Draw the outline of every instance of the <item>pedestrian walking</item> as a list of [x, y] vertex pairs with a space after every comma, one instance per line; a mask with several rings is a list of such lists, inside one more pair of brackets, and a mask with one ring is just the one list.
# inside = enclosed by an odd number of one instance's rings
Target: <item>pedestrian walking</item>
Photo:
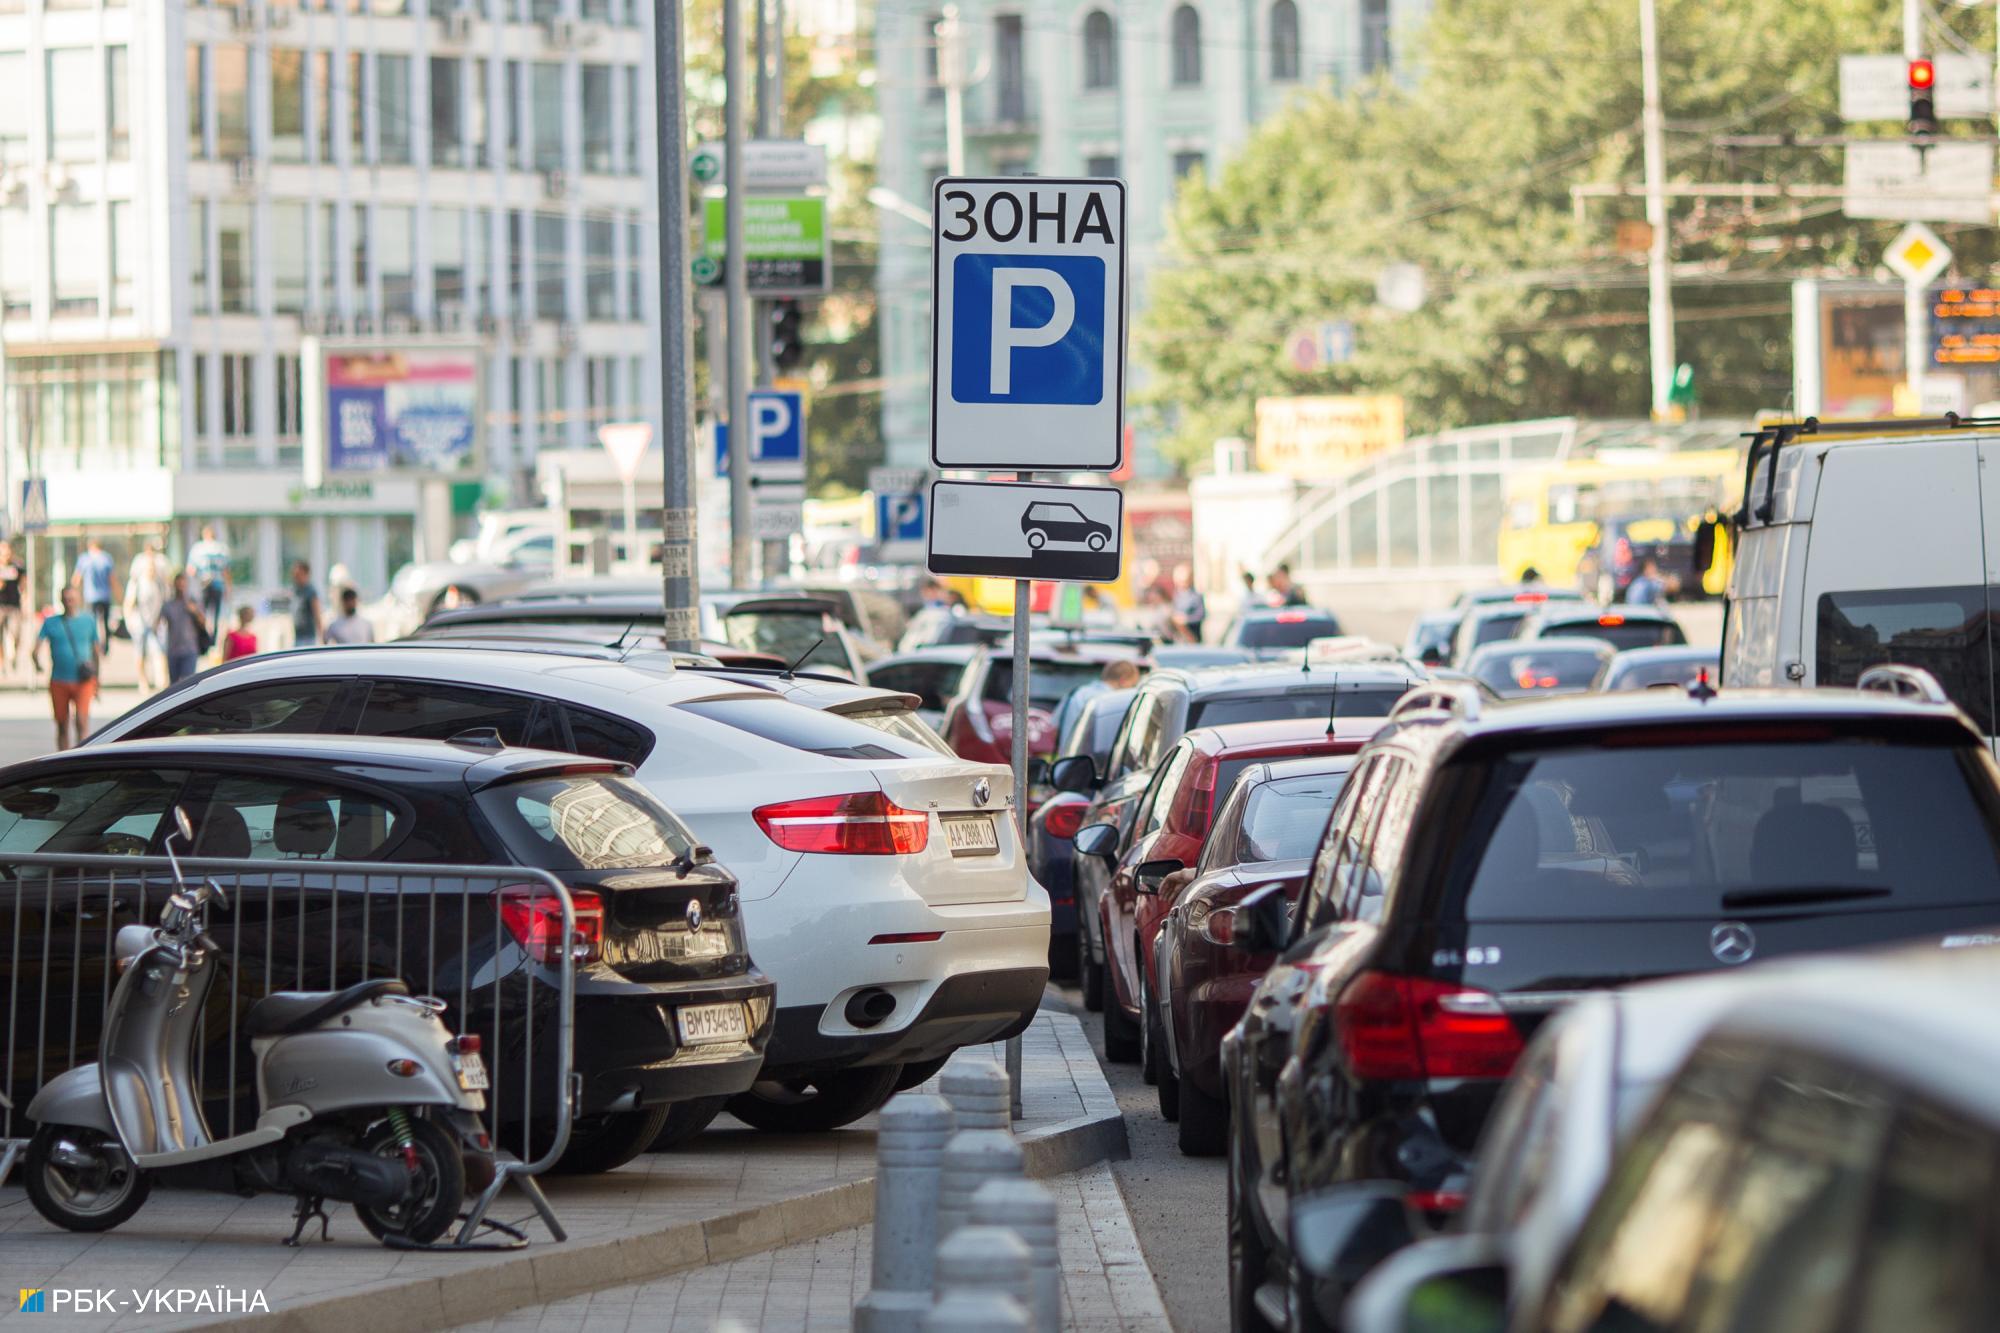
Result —
[[129, 568], [123, 602], [124, 618], [136, 652], [138, 681], [143, 690], [157, 689], [164, 676], [166, 648], [157, 626], [160, 614], [171, 592], [171, 578], [168, 563], [157, 540], [150, 540], [133, 559]]
[[104, 550], [101, 540], [94, 537], [88, 540], [86, 553], [78, 559], [73, 575], [73, 582], [80, 592], [83, 603], [97, 619], [100, 643], [108, 645], [110, 634], [110, 612], [117, 593], [114, 559]]
[[92, 613], [83, 609], [81, 591], [73, 586], [64, 588], [60, 595], [62, 611], [43, 620], [31, 655], [37, 671], [43, 670], [43, 645], [47, 645], [48, 688], [56, 731], [56, 748], [61, 751], [81, 742], [89, 731], [89, 712], [102, 662], [102, 647], [98, 634], [99, 625]]
[[1304, 592], [1294, 581], [1288, 564], [1281, 563], [1268, 575], [1267, 584], [1271, 592], [1271, 605], [1283, 607], [1308, 606], [1309, 602]]
[[1665, 589], [1656, 560], [1649, 558], [1643, 562], [1640, 571], [1628, 585], [1624, 599], [1628, 604], [1650, 606], [1657, 605], [1664, 601]]
[[200, 597], [200, 603], [211, 635], [219, 635], [222, 628], [222, 612], [234, 583], [231, 568], [231, 555], [228, 546], [218, 539], [213, 525], [203, 525], [200, 539], [189, 549], [188, 572]]
[[251, 627], [254, 619], [254, 610], [248, 605], [240, 605], [236, 613], [237, 625], [225, 636], [223, 656], [225, 662], [252, 655], [258, 651], [258, 640]]
[[321, 643], [325, 622], [323, 605], [318, 591], [311, 582], [309, 565], [303, 560], [295, 562], [292, 568], [292, 616], [295, 646], [304, 646]]
[[375, 642], [373, 625], [358, 612], [358, 592], [352, 586], [342, 588], [338, 594], [340, 614], [325, 626], [325, 642], [343, 644], [366, 644]]
[[1179, 636], [1189, 643], [1201, 643], [1206, 613], [1205, 597], [1194, 587], [1191, 565], [1185, 563], [1175, 565], [1172, 575], [1172, 623]]
[[25, 570], [17, 558], [11, 541], [0, 541], [0, 672], [12, 672], [18, 667], [24, 646], [23, 623], [23, 591]]
[[169, 683], [175, 683], [195, 673], [207, 636], [203, 607], [193, 598], [188, 577], [184, 571], [174, 575], [171, 593], [157, 617], [156, 625], [165, 645]]

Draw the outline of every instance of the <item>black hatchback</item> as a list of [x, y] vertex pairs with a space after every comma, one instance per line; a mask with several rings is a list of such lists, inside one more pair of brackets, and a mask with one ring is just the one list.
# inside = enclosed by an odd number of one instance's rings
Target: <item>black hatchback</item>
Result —
[[119, 926], [157, 913], [156, 876], [80, 861], [78, 870], [7, 857], [158, 857], [179, 805], [196, 828], [192, 855], [237, 863], [219, 876], [230, 897], [208, 920], [224, 961], [203, 1043], [204, 1095], [220, 1118], [254, 1112], [253, 1090], [225, 1071], [255, 1068], [234, 1020], [271, 989], [330, 990], [368, 977], [395, 976], [446, 1001], [452, 1031], [486, 1032], [499, 1130], [523, 1129], [538, 1153], [556, 1109], [556, 1080], [528, 1076], [553, 1051], [562, 944], [560, 905], [538, 876], [508, 877], [510, 866], [550, 872], [574, 900], [574, 1060], [582, 1101], [559, 1171], [594, 1172], [621, 1166], [664, 1135], [676, 1110], [712, 1109], [754, 1082], [771, 1029], [773, 985], [749, 959], [732, 875], [710, 861], [679, 820], [614, 762], [502, 746], [489, 730], [455, 742], [301, 736], [176, 738], [89, 746], [0, 769], [0, 1017], [11, 1034], [3, 1087], [20, 1107], [55, 1070], [91, 1057], [109, 979], [108, 942]]
[[1277, 889], [1244, 900], [1232, 925], [1237, 948], [1283, 950], [1223, 1048], [1232, 1111], [1229, 1180], [1232, 1311], [1237, 1329], [1330, 1327], [1351, 1284], [1407, 1234], [1319, 1204], [1360, 1194], [1331, 1188], [1365, 1182], [1439, 1224], [1462, 1203], [1471, 1154], [1500, 1087], [1536, 1026], [1581, 991], [1801, 954], [1987, 931], [2000, 916], [2000, 777], [1984, 741], [1927, 677], [1893, 668], [1911, 699], [1871, 690], [1800, 692], [1653, 691], [1484, 708], [1462, 687], [1422, 686], [1406, 698], [1348, 779], [1291, 920]]

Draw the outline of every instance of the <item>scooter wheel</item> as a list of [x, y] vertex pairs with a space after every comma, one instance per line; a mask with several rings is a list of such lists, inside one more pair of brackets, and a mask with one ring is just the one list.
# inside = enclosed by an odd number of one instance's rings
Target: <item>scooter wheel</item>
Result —
[[[448, 1230], [460, 1212], [465, 1192], [465, 1174], [460, 1145], [454, 1136], [431, 1120], [412, 1113], [410, 1120], [414, 1148], [417, 1156], [417, 1180], [411, 1197], [401, 1204], [385, 1209], [356, 1203], [355, 1212], [367, 1231], [379, 1241], [392, 1234], [419, 1244], [429, 1244]], [[370, 1125], [360, 1144], [363, 1150], [386, 1158], [401, 1159], [401, 1149], [392, 1126], [386, 1120]]]
[[31, 1203], [46, 1220], [71, 1231], [96, 1232], [112, 1229], [131, 1217], [145, 1203], [150, 1191], [151, 1178], [136, 1167], [115, 1139], [99, 1130], [51, 1123], [40, 1127], [32, 1138], [23, 1159], [24, 1184]]

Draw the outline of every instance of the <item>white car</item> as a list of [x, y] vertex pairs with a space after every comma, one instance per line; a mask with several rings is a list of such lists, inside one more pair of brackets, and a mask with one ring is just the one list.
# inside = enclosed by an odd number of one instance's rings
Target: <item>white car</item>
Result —
[[90, 744], [140, 737], [239, 731], [300, 731], [445, 739], [492, 727], [502, 740], [630, 761], [642, 782], [680, 815], [739, 879], [753, 957], [778, 984], [778, 1013], [761, 1083], [732, 1102], [730, 1111], [759, 1128], [787, 1131], [831, 1128], [858, 1118], [938, 1068], [955, 1048], [1018, 1034], [1034, 1015], [1046, 981], [1050, 900], [1029, 875], [1013, 821], [1011, 776], [1007, 768], [967, 762], [914, 738], [790, 701], [774, 690], [673, 667], [663, 653], [622, 661], [564, 653], [557, 647], [446, 646], [414, 642], [359, 648], [317, 648], [245, 658], [191, 678], [142, 703], [92, 736]]

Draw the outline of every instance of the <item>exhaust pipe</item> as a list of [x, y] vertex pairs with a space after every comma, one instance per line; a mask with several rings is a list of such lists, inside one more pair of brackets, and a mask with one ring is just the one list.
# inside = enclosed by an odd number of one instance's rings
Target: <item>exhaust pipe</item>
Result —
[[855, 993], [847, 1002], [844, 1008], [844, 1016], [851, 1025], [858, 1028], [872, 1028], [888, 1018], [896, 1009], [896, 999], [890, 992], [879, 988], [868, 988]]

